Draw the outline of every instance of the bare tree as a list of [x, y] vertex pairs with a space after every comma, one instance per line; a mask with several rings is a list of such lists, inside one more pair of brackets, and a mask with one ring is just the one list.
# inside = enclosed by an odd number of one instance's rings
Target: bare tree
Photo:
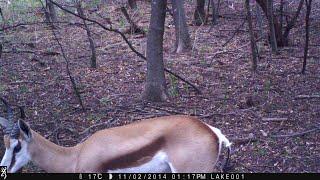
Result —
[[0, 15], [3, 22], [2, 24], [3, 28], [6, 24], [6, 22], [7, 22], [2, 10], [1, 6], [0, 8]]
[[[61, 5], [62, 4], [56, 3], [56, 2], [52, 0], [47, 0], [51, 2], [60, 9], [67, 13], [85, 20], [89, 22], [93, 23], [97, 25], [103, 29], [107, 31], [112, 32], [117, 34], [123, 39], [130, 49], [133, 52], [139, 57], [143, 59], [143, 60], [147, 60], [147, 58], [141, 53], [137, 51], [125, 35], [125, 34], [118, 30], [111, 27], [108, 27], [102, 23], [99, 22], [93, 19], [88, 18], [86, 17], [82, 17], [70, 10], [69, 10]], [[172, 75], [190, 86], [199, 94], [202, 94], [201, 90], [196, 86], [181, 76], [166, 68], [164, 68], [164, 71]]]
[[216, 6], [214, 0], [210, 0], [210, 2], [212, 10], [212, 25], [213, 25], [217, 24], [218, 14], [218, 8], [217, 10], [218, 6]]
[[46, 0], [46, 8], [48, 13], [47, 14], [48, 18], [47, 16], [47, 20], [49, 20], [53, 22], [57, 22], [57, 16], [56, 11], [54, 6], [51, 2]]
[[[91, 51], [91, 68], [95, 68], [97, 67], [96, 56], [96, 51], [95, 46], [92, 35], [91, 36], [91, 32], [88, 25], [87, 26], [86, 20], [82, 19], [84, 26], [85, 29], [88, 37], [89, 44]], [[85, 15], [81, 6], [81, 1], [76, 2], [77, 4], [77, 9], [79, 16], [84, 17], [85, 17]]]
[[304, 0], [300, 0], [300, 2], [297, 10], [293, 17], [288, 23], [283, 34], [282, 40], [284, 41], [287, 46], [288, 43], [288, 39], [290, 31], [294, 26], [299, 16], [301, 9], [302, 9]]
[[[282, 46], [283, 46], [282, 35], [280, 28], [280, 25], [278, 21], [277, 20], [276, 16], [273, 14], [272, 15], [272, 19], [274, 26], [273, 25], [275, 32], [276, 39], [277, 41], [277, 45]], [[268, 9], [268, 4], [270, 0], [256, 0], [256, 1], [260, 6], [265, 15], [268, 19], [268, 23], [271, 22], [269, 21], [270, 17], [268, 13], [269, 7]], [[269, 34], [270, 38], [272, 36]], [[269, 28], [269, 33], [270, 33], [270, 29]], [[273, 4], [273, 2], [270, 3]], [[273, 11], [271, 12], [273, 13]]]
[[245, 5], [247, 13], [247, 18], [249, 30], [251, 44], [252, 58], [252, 67], [253, 71], [256, 71], [257, 67], [257, 61], [258, 57], [257, 46], [256, 44], [254, 35], [253, 30], [252, 20], [251, 13], [250, 4], [249, 0], [246, 0], [245, 3]]
[[275, 28], [274, 22], [273, 18], [274, 20], [273, 11], [273, 0], [267, 0], [267, 11], [268, 21], [270, 36], [270, 42], [273, 54], [274, 52], [275, 54], [278, 50], [277, 49], [277, 44]]
[[176, 42], [175, 43], [175, 51], [178, 53], [190, 50], [191, 46], [191, 42], [190, 37], [188, 30], [188, 26], [187, 26], [184, 8], [184, 0], [172, 0], [173, 16], [175, 27]]
[[136, 0], [128, 0], [128, 4], [131, 9], [137, 9], [137, 5]]
[[258, 26], [260, 38], [261, 37], [263, 36], [263, 31], [262, 16], [260, 6], [259, 7], [258, 3], [256, 3], [255, 8], [256, 14], [256, 18]]
[[[282, 46], [286, 46], [289, 44], [288, 39], [291, 29], [293, 28], [297, 20], [302, 8], [303, 2], [303, 0], [300, 0], [299, 6], [298, 6], [297, 10], [292, 18], [288, 23], [286, 27], [284, 28], [284, 32], [282, 33], [283, 26], [281, 20], [281, 14], [280, 17], [280, 23], [274, 14], [272, 15], [272, 19], [273, 19], [275, 34], [276, 38], [277, 46], [282, 47]], [[270, 1], [268, 0], [257, 0], [255, 1], [259, 4], [267, 18], [270, 19], [269, 17], [271, 17], [269, 14], [268, 16], [268, 3], [270, 3]], [[285, 4], [280, 4], [281, 6], [285, 6]]]
[[284, 15], [284, 2], [285, 4], [284, 0], [280, 0], [280, 9], [279, 7], [280, 15], [280, 28], [281, 34], [283, 29]]
[[[67, 74], [71, 82], [71, 84], [76, 96], [83, 111], [85, 110], [84, 104], [81, 97], [81, 94], [77, 86], [77, 84], [75, 78], [74, 78], [70, 69], [70, 62], [61, 43], [59, 40], [58, 36], [55, 30], [53, 21], [49, 21], [49, 26], [54, 37], [61, 51], [62, 55], [62, 56], [64, 59], [66, 64], [66, 68]], [[47, 1], [53, 4], [51, 5], [56, 5], [50, 0]], [[42, 2], [42, 8], [45, 8], [44, 4]]]
[[163, 43], [164, 27], [166, 12], [166, 8], [167, 0], [152, 0], [151, 5], [151, 16], [148, 34], [147, 37], [147, 73], [145, 89], [143, 94], [143, 98], [149, 101], [163, 101], [167, 99], [166, 90], [166, 84], [164, 71], [163, 52]]
[[305, 40], [304, 57], [302, 70], [302, 74], [306, 74], [305, 73], [307, 62], [308, 53], [309, 41], [309, 26], [310, 22], [309, 24], [310, 19], [311, 9], [312, 0], [305, 0], [306, 2], [306, 7], [307, 9], [305, 21], [305, 31], [306, 33]]
[[197, 26], [199, 26], [205, 23], [205, 0], [196, 0], [196, 6], [194, 14], [194, 24]]
[[136, 33], [139, 34], [139, 33], [141, 34], [145, 34], [144, 30], [137, 25], [135, 23], [130, 17], [128, 12], [126, 8], [123, 5], [121, 8], [121, 11], [130, 25], [130, 27], [128, 31], [132, 34]]
[[[4, 38], [4, 34], [3, 31], [0, 31], [0, 59], [2, 57], [3, 45]], [[3, 29], [6, 25], [6, 20], [3, 14], [2, 9], [0, 6], [0, 15], [3, 22], [2, 23], [2, 27]]]

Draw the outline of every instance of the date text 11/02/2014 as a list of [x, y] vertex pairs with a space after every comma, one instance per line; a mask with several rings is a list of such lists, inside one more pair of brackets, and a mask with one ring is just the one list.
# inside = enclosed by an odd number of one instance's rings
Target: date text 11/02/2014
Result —
[[224, 174], [226, 173], [173, 173], [171, 174], [161, 173], [117, 173], [115, 174], [109, 174], [109, 179], [113, 179], [126, 180], [124, 179], [134, 180], [147, 179], [151, 180], [156, 179], [162, 180], [170, 179], [174, 180], [187, 179], [202, 179], [223, 180], [243, 180], [244, 178], [244, 174], [236, 173], [228, 174], [230, 173]]

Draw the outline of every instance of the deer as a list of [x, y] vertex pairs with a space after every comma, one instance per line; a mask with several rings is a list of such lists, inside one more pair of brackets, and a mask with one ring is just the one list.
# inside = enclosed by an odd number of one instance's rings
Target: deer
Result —
[[225, 167], [228, 163], [231, 149], [231, 143], [222, 133], [220, 129], [213, 127], [194, 116], [184, 115], [172, 115], [145, 119], [120, 126], [103, 129], [95, 132], [85, 140], [73, 146], [67, 147], [60, 146], [48, 140], [32, 129], [24, 120], [19, 119], [15, 123], [13, 119], [12, 109], [8, 103], [3, 99], [1, 99], [6, 108], [7, 117], [0, 117], [0, 123], [3, 128], [4, 136], [5, 153], [1, 161], [1, 166], [6, 166], [9, 173], [14, 173], [18, 171], [30, 161], [35, 165], [47, 172], [54, 173], [204, 173], [217, 172], [216, 166], [223, 145], [228, 148], [228, 152]]

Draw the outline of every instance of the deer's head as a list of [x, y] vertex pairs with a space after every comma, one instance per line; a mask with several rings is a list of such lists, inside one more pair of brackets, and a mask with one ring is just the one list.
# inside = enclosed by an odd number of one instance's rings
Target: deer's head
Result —
[[12, 173], [17, 171], [29, 162], [30, 158], [30, 154], [28, 152], [28, 145], [32, 139], [32, 135], [30, 127], [23, 121], [21, 119], [14, 123], [12, 109], [8, 103], [2, 98], [0, 98], [3, 103], [6, 107], [7, 111], [7, 117], [5, 118], [0, 116], [0, 123], [3, 128], [4, 136], [4, 144], [6, 149], [0, 165], [3, 166], [7, 166], [8, 172]]

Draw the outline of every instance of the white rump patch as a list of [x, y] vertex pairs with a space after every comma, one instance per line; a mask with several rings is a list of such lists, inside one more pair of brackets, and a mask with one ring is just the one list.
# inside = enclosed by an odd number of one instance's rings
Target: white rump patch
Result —
[[213, 127], [207, 124], [206, 125], [218, 136], [219, 142], [219, 154], [220, 154], [222, 143], [224, 143], [226, 147], [231, 148], [231, 144], [229, 140], [224, 136], [226, 135], [223, 135], [220, 129]]
[[154, 157], [148, 162], [139, 166], [135, 167], [125, 168], [123, 169], [109, 170], [108, 173], [167, 173], [171, 172], [173, 167], [172, 166], [169, 162], [169, 160], [167, 155], [165, 152], [159, 151], [160, 152], [156, 153]]

